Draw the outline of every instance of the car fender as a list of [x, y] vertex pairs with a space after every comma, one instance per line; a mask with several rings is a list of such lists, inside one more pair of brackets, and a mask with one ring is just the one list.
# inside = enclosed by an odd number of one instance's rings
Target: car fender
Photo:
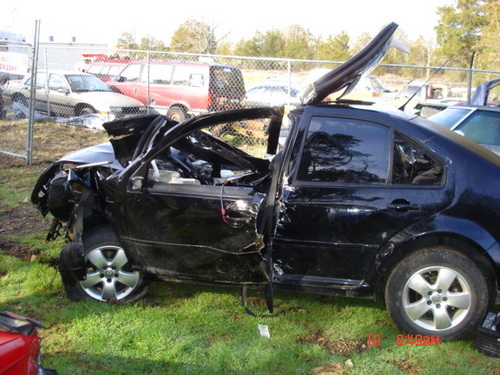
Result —
[[[401, 258], [413, 251], [436, 244], [453, 246], [467, 255], [483, 262], [489, 270], [494, 270], [494, 264], [498, 270], [500, 266], [500, 245], [492, 233], [468, 218], [457, 218], [442, 214], [428, 220], [423, 220], [405, 229], [394, 236], [377, 253], [375, 261], [368, 273], [367, 280], [373, 280], [376, 276], [386, 275]], [[495, 276], [497, 285], [500, 278], [498, 272]]]

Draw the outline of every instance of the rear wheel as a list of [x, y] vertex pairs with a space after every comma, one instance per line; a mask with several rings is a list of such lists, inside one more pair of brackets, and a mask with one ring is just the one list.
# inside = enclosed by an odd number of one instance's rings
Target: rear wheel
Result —
[[110, 301], [120, 303], [126, 303], [135, 301], [144, 296], [148, 288], [148, 283], [145, 276], [142, 272], [132, 270], [130, 262], [115, 233], [110, 227], [104, 226], [91, 229], [88, 233], [84, 233], [83, 241], [85, 258], [85, 272], [86, 278], [77, 282], [76, 288], [79, 292], [79, 299], [85, 298], [101, 301]]
[[438, 247], [419, 251], [406, 257], [395, 267], [387, 281], [385, 295], [387, 308], [392, 318], [400, 329], [409, 333], [427, 336], [439, 336], [443, 341], [461, 339], [466, 337], [474, 330], [486, 313], [488, 301], [488, 290], [484, 275], [472, 261], [463, 255], [448, 248]]
[[87, 106], [80, 108], [77, 114], [77, 116], [82, 116], [89, 115], [95, 113], [95, 110], [92, 108]]

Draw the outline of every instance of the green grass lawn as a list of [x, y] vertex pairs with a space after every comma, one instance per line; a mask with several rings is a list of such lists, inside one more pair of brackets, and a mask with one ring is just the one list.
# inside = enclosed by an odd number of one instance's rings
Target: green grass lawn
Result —
[[[130, 306], [92, 302], [71, 302], [65, 296], [59, 275], [53, 265], [62, 245], [62, 241], [55, 243], [45, 243], [46, 224], [36, 227], [30, 224], [43, 218], [29, 205], [29, 196], [36, 177], [48, 165], [41, 162], [32, 166], [0, 156], [0, 311], [7, 310], [36, 319], [47, 327], [39, 332], [42, 338], [42, 362], [45, 367], [57, 369], [60, 374], [204, 374], [439, 374], [500, 374], [500, 361], [473, 350], [473, 339], [437, 345], [399, 345], [398, 335], [403, 335], [392, 322], [382, 302], [276, 292], [274, 317], [252, 317], [244, 312], [239, 289], [153, 282], [146, 298]], [[265, 303], [261, 290], [252, 290], [248, 299], [251, 310], [265, 314]], [[267, 325], [271, 338], [261, 337], [258, 325]], [[19, 251], [34, 256], [22, 258], [12, 250], [12, 244], [19, 245]], [[16, 212], [31, 215], [29, 223], [24, 223]], [[64, 128], [56, 127], [56, 131], [63, 132]]]

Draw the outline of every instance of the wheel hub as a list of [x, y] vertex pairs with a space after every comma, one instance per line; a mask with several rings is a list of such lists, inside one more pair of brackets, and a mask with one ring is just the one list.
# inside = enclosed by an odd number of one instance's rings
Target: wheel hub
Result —
[[105, 269], [103, 273], [105, 279], [106, 278], [111, 278], [115, 276], [115, 271], [113, 269], [109, 268]]
[[435, 304], [439, 304], [446, 300], [446, 296], [445, 298], [441, 293], [437, 292], [433, 292], [430, 297], [429, 302]]

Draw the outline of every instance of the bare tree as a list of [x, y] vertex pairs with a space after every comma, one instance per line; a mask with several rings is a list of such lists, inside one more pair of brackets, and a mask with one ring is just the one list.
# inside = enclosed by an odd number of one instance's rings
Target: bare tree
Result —
[[216, 38], [216, 33], [217, 25], [210, 25], [204, 22], [191, 19], [189, 19], [182, 24], [173, 35], [170, 47], [171, 51], [196, 53], [211, 54], [215, 54], [218, 44], [227, 37], [227, 34], [220, 38]]

